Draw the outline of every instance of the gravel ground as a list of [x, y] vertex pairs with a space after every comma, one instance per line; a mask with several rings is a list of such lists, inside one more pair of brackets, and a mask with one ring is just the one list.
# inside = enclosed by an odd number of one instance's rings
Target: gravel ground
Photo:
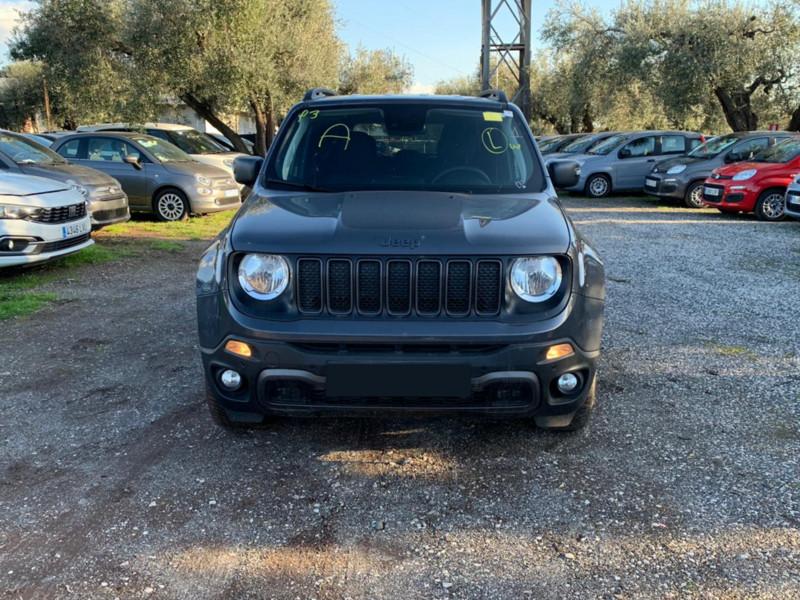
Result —
[[703, 212], [659, 208], [644, 200], [618, 198], [600, 202], [567, 199], [568, 210], [606, 259], [609, 292], [597, 414], [588, 431], [570, 435], [540, 433], [525, 423], [443, 419], [353, 420], [280, 420], [266, 430], [234, 435], [213, 427], [203, 404], [200, 363], [195, 340], [193, 269], [202, 245], [72, 272], [51, 286], [65, 299], [32, 317], [0, 323], [0, 598], [352, 598], [800, 598], [800, 258], [800, 223], [766, 224]]

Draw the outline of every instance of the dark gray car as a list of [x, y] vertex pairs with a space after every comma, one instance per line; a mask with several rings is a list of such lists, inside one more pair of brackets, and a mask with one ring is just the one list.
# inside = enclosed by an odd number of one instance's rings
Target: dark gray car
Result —
[[682, 201], [688, 208], [704, 208], [702, 197], [703, 181], [710, 176], [713, 170], [726, 164], [748, 160], [760, 151], [794, 134], [788, 132], [762, 131], [734, 133], [714, 138], [696, 148], [687, 155], [658, 162], [645, 181], [644, 191], [650, 195]]
[[105, 172], [119, 181], [129, 198], [131, 210], [154, 213], [160, 220], [175, 221], [186, 217], [189, 213], [202, 214], [237, 208], [240, 204], [239, 188], [230, 175], [222, 169], [193, 160], [188, 154], [166, 141], [145, 134], [121, 132], [92, 132], [66, 136], [54, 142], [53, 149], [71, 161]]
[[66, 183], [78, 189], [88, 201], [92, 225], [95, 229], [118, 222], [127, 221], [130, 217], [128, 199], [118, 181], [101, 171], [70, 163], [61, 156], [50, 149], [20, 134], [0, 130], [0, 170], [7, 172], [16, 172], [48, 178]]

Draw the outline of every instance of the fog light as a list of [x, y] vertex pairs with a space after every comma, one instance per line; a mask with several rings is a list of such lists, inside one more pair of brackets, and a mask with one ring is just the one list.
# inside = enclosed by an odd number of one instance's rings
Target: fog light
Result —
[[225, 350], [230, 353], [243, 357], [248, 358], [252, 357], [252, 350], [250, 346], [244, 342], [239, 341], [235, 340], [229, 340], [225, 345]]
[[574, 353], [573, 347], [568, 343], [563, 343], [551, 346], [550, 346], [546, 352], [545, 356], [546, 360], [554, 360], [564, 358], [573, 355]]
[[560, 392], [567, 394], [572, 393], [577, 387], [579, 383], [578, 377], [572, 373], [565, 373], [558, 378], [557, 382], [557, 386]]
[[222, 372], [220, 376], [220, 381], [224, 387], [230, 390], [234, 390], [239, 388], [241, 384], [241, 377], [239, 373], [233, 370], [227, 369]]

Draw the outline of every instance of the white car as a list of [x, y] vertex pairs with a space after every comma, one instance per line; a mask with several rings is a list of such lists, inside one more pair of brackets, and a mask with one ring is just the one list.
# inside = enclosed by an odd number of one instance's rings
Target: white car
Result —
[[91, 221], [86, 201], [80, 191], [62, 182], [37, 176], [9, 173], [0, 173], [0, 268], [32, 264], [59, 257], [79, 251], [93, 244], [91, 237]]
[[800, 220], [800, 175], [788, 186], [785, 198], [784, 212], [786, 216]]
[[248, 156], [247, 154], [231, 151], [207, 134], [188, 126], [168, 123], [154, 122], [156, 123], [146, 123], [142, 126], [135, 126], [123, 123], [99, 124], [88, 126], [81, 126], [76, 129], [80, 132], [116, 131], [136, 131], [143, 132], [170, 142], [191, 156], [194, 160], [223, 169], [233, 177], [233, 161], [240, 156]]

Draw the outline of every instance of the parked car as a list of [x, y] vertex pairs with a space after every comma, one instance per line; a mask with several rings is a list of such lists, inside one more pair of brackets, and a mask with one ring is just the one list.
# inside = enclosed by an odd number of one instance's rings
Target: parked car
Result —
[[19, 134], [0, 130], [0, 169], [7, 171], [40, 176], [63, 182], [74, 187], [81, 192], [88, 202], [93, 228], [97, 229], [110, 224], [127, 221], [130, 217], [128, 199], [118, 181], [100, 171], [82, 166], [71, 164], [60, 155], [48, 148]]
[[566, 190], [582, 193], [595, 198], [607, 196], [613, 191], [642, 191], [645, 179], [657, 161], [671, 155], [683, 155], [702, 143], [702, 136], [697, 133], [677, 131], [643, 131], [613, 135], [582, 155], [577, 155], [570, 159], [578, 163], [580, 171], [577, 183]]
[[[228, 150], [233, 152], [237, 152], [232, 142], [228, 138], [221, 134], [213, 132], [209, 132], [207, 135], [211, 136], [217, 142]], [[255, 154], [255, 148], [254, 144], [250, 140], [242, 138], [243, 142], [247, 148], [250, 155]]]
[[800, 219], [800, 175], [788, 186], [785, 198], [785, 215], [796, 219]]
[[658, 197], [680, 200], [689, 208], [698, 208], [705, 206], [702, 195], [704, 182], [715, 168], [732, 163], [751, 159], [755, 154], [777, 142], [793, 135], [788, 132], [760, 131], [750, 131], [730, 134], [710, 139], [693, 150], [688, 155], [669, 159], [658, 162], [645, 180], [644, 192]]
[[750, 161], [732, 164], [715, 169], [705, 182], [703, 190], [704, 203], [726, 213], [754, 212], [759, 220], [776, 221], [784, 219], [784, 201], [788, 186], [792, 183], [800, 172], [800, 137], [795, 136], [784, 140], [756, 154]]
[[45, 147], [49, 147], [52, 143], [52, 139], [45, 137], [41, 134], [38, 134], [22, 132], [18, 134], [27, 139], [35, 142]]
[[33, 264], [74, 253], [93, 244], [91, 237], [91, 224], [86, 201], [79, 190], [54, 179], [0, 171], [0, 267], [20, 266]]
[[566, 146], [576, 140], [588, 136], [584, 133], [578, 133], [576, 134], [569, 134], [554, 136], [542, 139], [538, 144], [539, 151], [542, 155], [546, 155], [562, 151]]
[[612, 136], [618, 134], [618, 132], [603, 132], [595, 134], [589, 134], [576, 138], [563, 147], [560, 151], [545, 154], [545, 164], [548, 165], [555, 160], [570, 159], [577, 155], [584, 154], [589, 151], [602, 142]]
[[237, 156], [246, 156], [239, 152], [232, 151], [220, 144], [207, 134], [188, 126], [168, 123], [146, 123], [142, 126], [117, 123], [115, 124], [102, 124], [78, 127], [76, 131], [83, 132], [115, 131], [145, 133], [164, 140], [176, 146], [197, 161], [225, 170], [233, 177], [233, 162]]
[[551, 180], [568, 186], [575, 177], [575, 164], [555, 167], [548, 177], [523, 114], [498, 91], [487, 97], [338, 96], [315, 89], [290, 111], [267, 159], [252, 157], [236, 159], [236, 178], [254, 191], [232, 224], [203, 255], [197, 277], [198, 325], [211, 414], [223, 427], [261, 422], [266, 415], [351, 412], [436, 411], [532, 418], [540, 427], [576, 429], [586, 424], [595, 402], [596, 361], [599, 353], [605, 292], [603, 263], [552, 198], [555, 193]]
[[240, 189], [226, 171], [194, 160], [179, 148], [159, 138], [144, 134], [120, 132], [75, 133], [54, 142], [53, 149], [71, 162], [102, 171], [118, 180], [127, 194], [132, 211], [151, 212], [162, 221], [175, 221], [184, 218], [190, 213], [202, 214], [235, 208], [240, 204]]

